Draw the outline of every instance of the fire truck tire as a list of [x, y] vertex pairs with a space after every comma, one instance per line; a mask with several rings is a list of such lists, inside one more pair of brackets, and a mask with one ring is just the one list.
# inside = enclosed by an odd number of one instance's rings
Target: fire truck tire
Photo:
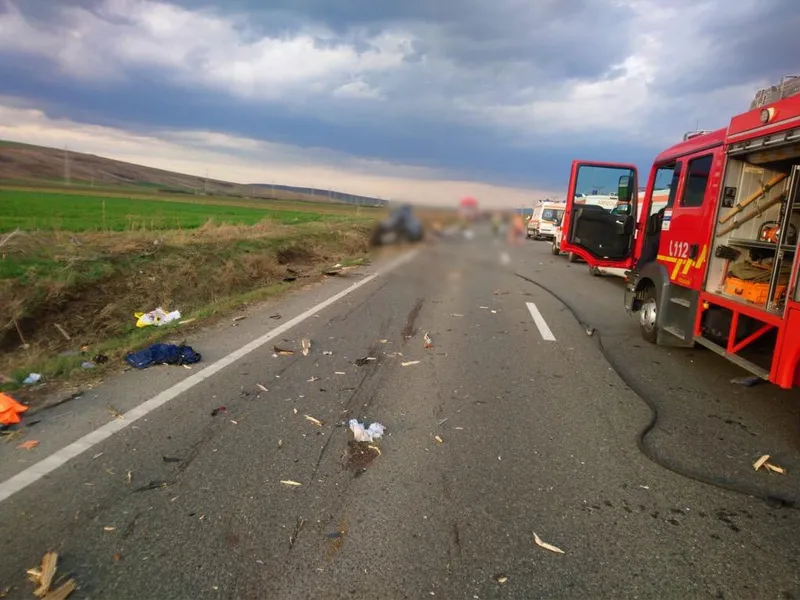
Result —
[[657, 318], [658, 302], [655, 288], [651, 285], [643, 289], [643, 296], [641, 306], [639, 310], [640, 331], [643, 338], [647, 341], [654, 344], [657, 342], [658, 331], [656, 323]]
[[578, 261], [578, 256], [573, 252], [569, 252], [568, 255], [568, 262], [571, 263], [577, 263]]

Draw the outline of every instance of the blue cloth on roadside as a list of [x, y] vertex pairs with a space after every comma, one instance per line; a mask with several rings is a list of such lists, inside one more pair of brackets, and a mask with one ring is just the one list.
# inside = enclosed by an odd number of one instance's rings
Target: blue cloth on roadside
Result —
[[163, 364], [178, 365], [198, 363], [201, 359], [201, 355], [193, 350], [190, 346], [179, 346], [172, 344], [153, 344], [146, 349], [131, 353], [125, 357], [125, 361], [133, 367], [137, 369], [143, 369], [156, 364]]

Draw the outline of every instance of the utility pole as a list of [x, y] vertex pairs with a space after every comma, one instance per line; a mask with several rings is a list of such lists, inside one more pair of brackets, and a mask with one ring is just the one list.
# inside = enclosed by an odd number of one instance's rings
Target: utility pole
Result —
[[63, 157], [64, 161], [64, 180], [66, 185], [70, 185], [71, 183], [70, 168], [68, 152], [67, 146], [65, 144]]

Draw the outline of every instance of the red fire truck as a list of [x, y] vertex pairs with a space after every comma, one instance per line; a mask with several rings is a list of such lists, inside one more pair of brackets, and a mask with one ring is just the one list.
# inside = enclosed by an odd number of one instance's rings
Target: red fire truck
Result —
[[[765, 104], [733, 118], [726, 129], [688, 133], [682, 141], [658, 155], [651, 169], [641, 209], [637, 208], [638, 171], [632, 165], [573, 161], [560, 250], [577, 254], [591, 266], [628, 269], [624, 308], [638, 315], [642, 336], [649, 342], [672, 346], [703, 345], [756, 375], [785, 389], [800, 386], [800, 297], [797, 250], [800, 209], [800, 95], [793, 95]], [[575, 195], [598, 185], [616, 185], [620, 200], [635, 203], [628, 216], [574, 203]], [[669, 188], [667, 205], [652, 207], [653, 190]]]

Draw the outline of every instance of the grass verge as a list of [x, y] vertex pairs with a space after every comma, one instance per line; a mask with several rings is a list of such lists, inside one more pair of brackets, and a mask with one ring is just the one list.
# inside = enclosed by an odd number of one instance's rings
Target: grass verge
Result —
[[160, 306], [167, 310], [180, 309], [184, 319], [203, 320], [252, 302], [274, 297], [297, 283], [309, 282], [320, 276], [324, 267], [367, 255], [370, 226], [363, 218], [350, 217], [329, 221], [307, 221], [289, 225], [269, 219], [253, 225], [217, 225], [210, 223], [193, 230], [101, 232], [41, 232], [16, 234], [3, 245], [0, 274], [0, 373], [5, 376], [5, 389], [15, 389], [29, 372], [41, 372], [47, 382], [96, 377], [104, 367], [82, 371], [80, 363], [102, 353], [117, 367], [125, 353], [181, 331], [180, 326], [136, 329], [134, 313], [148, 311]]

